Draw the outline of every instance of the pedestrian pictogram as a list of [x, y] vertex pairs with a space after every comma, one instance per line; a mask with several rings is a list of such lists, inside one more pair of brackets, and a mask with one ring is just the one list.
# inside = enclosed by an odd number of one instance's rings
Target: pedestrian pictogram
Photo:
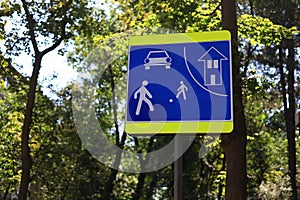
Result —
[[127, 133], [134, 134], [165, 133], [227, 133], [232, 131], [233, 125], [233, 119], [231, 63], [231, 52], [230, 33], [227, 31], [210, 32], [179, 34], [170, 34], [139, 36], [132, 37], [130, 40], [129, 55], [126, 112], [125, 129]]
[[154, 111], [154, 110], [153, 106], [151, 102], [147, 97], [152, 98], [152, 96], [150, 92], [146, 89], [147, 84], [148, 86], [148, 82], [149, 81], [145, 80], [142, 82], [142, 86], [134, 93], [134, 99], [137, 99], [139, 94], [139, 98], [137, 107], [136, 111], [136, 115], [139, 115], [141, 108], [143, 102], [147, 103], [147, 104], [149, 107], [150, 111]]

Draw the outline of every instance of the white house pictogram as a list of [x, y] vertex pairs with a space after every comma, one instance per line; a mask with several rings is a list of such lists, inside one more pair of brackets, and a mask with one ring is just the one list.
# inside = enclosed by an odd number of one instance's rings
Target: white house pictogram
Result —
[[227, 59], [223, 54], [214, 47], [212, 47], [202, 55], [198, 60], [200, 63], [200, 61], [204, 63], [204, 85], [209, 86], [217, 86], [222, 85], [222, 61]]

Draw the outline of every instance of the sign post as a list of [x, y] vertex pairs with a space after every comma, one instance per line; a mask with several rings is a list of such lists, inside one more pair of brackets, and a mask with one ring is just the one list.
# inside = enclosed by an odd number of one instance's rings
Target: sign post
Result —
[[[183, 177], [182, 176], [183, 160], [183, 156], [180, 156], [174, 163], [174, 200], [182, 200], [183, 194], [183, 190], [182, 181]], [[182, 135], [177, 135], [177, 138], [175, 135], [175, 143], [174, 148], [175, 148], [174, 152], [176, 157], [179, 155], [182, 155], [182, 146], [181, 139]]]

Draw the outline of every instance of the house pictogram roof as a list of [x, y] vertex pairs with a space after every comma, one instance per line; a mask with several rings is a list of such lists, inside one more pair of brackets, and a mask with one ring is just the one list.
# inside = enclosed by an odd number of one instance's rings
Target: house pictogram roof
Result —
[[213, 60], [227, 60], [227, 57], [226, 57], [219, 51], [214, 47], [212, 47], [202, 55], [198, 60], [198, 61]]

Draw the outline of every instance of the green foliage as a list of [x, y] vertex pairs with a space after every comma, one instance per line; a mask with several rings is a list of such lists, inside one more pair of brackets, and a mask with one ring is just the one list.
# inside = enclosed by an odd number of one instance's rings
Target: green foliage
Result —
[[[42, 48], [56, 41], [62, 33], [59, 25], [67, 22], [66, 39], [72, 38], [74, 52], [68, 52], [69, 63], [80, 72], [89, 71], [92, 63], [96, 63], [103, 74], [96, 84], [96, 114], [103, 130], [113, 143], [117, 143], [117, 129], [122, 132], [126, 86], [127, 45], [129, 36], [165, 32], [185, 32], [221, 30], [221, 12], [220, 1], [204, 1], [186, 0], [180, 1], [162, 0], [110, 1], [111, 15], [107, 17], [102, 9], [94, 8], [95, 3], [88, 1], [74, 1], [70, 7], [67, 16], [62, 15], [69, 1], [54, 1], [28, 1], [35, 22], [34, 29], [38, 38], [38, 45]], [[279, 82], [277, 45], [284, 44], [285, 40], [298, 37], [299, 22], [292, 22], [287, 19], [297, 18], [299, 1], [254, 1], [253, 5], [240, 1], [238, 20], [241, 56], [244, 60], [241, 64], [243, 97], [247, 126], [247, 153], [248, 197], [255, 199], [288, 199], [290, 195], [290, 187], [288, 173], [287, 143], [282, 106], [281, 88]], [[61, 98], [55, 102], [49, 100], [38, 88], [31, 130], [30, 144], [33, 161], [32, 181], [30, 189], [31, 199], [101, 199], [106, 190], [106, 182], [112, 174], [111, 169], [97, 161], [83, 148], [73, 123], [71, 85], [57, 94]], [[0, 85], [0, 93], [5, 97], [0, 102], [0, 191], [7, 191], [11, 194], [20, 181], [20, 136], [23, 118], [28, 80], [13, 72], [9, 62], [1, 56]], [[185, 199], [213, 199], [224, 197], [226, 172], [225, 160], [220, 141], [212, 145], [212, 151], [204, 158], [198, 158], [199, 150], [206, 138], [198, 135], [189, 150], [185, 153], [183, 175]], [[10, 55], [17, 55], [22, 50], [31, 51], [23, 12], [18, 1], [3, 0], [0, 4], [0, 39], [5, 39]], [[173, 194], [173, 169], [171, 165], [158, 171], [145, 174], [140, 194], [142, 199], [170, 199]], [[118, 172], [113, 182], [112, 199], [124, 199], [133, 198], [142, 179], [142, 175]], [[124, 148], [129, 151], [146, 153], [161, 148], [173, 138], [166, 136], [152, 136], [152, 142], [147, 138], [135, 138], [127, 135]], [[4, 26], [8, 19], [14, 25], [11, 32], [5, 32]], [[286, 63], [287, 55], [283, 55], [284, 67]], [[146, 156], [140, 158], [147, 162]], [[128, 33], [119, 33], [127, 29]], [[115, 117], [114, 108], [118, 110]], [[297, 146], [298, 159], [300, 154]], [[117, 107], [112, 103], [116, 101]], [[116, 124], [114, 117], [118, 119]]]
[[[260, 73], [256, 70], [251, 70], [246, 80], [244, 80], [245, 85], [243, 89], [246, 121], [247, 121], [248, 134], [247, 139], [247, 162], [249, 182], [248, 185], [248, 190], [249, 196], [265, 199], [275, 198], [279, 199], [284, 198], [290, 195], [289, 179], [287, 175], [289, 170], [288, 167], [287, 146], [287, 141], [284, 123], [284, 118], [282, 110], [281, 100], [278, 96], [280, 95], [273, 82], [266, 77], [258, 74]], [[281, 181], [277, 181], [279, 178]]]
[[[4, 18], [0, 15], [0, 24], [3, 24], [3, 20], [9, 20], [12, 29], [4, 33], [6, 52], [11, 55], [19, 55], [23, 51], [29, 54], [33, 54], [33, 50], [31, 46], [32, 39], [32, 35], [38, 38], [36, 41], [38, 47], [43, 50], [47, 47], [52, 45], [61, 39], [62, 39], [67, 43], [68, 39], [78, 34], [77, 30], [83, 29], [85, 26], [85, 16], [90, 16], [92, 13], [87, 1], [78, 0], [74, 1], [65, 0], [41, 1], [29, 1], [25, 3], [31, 16], [26, 15], [23, 9], [19, 9], [24, 6], [20, 1], [16, 0], [8, 1], [5, 0], [1, 5], [0, 9], [6, 11], [8, 17]], [[28, 17], [32, 17], [33, 22], [28, 22]], [[29, 28], [31, 25], [34, 33], [30, 33]], [[66, 29], [62, 28], [66, 25]]]
[[220, 29], [220, 1], [196, 1], [192, 0], [176, 1], [159, 1], [149, 0], [147, 1], [118, 1], [118, 5], [117, 9], [120, 9], [120, 14], [118, 15], [118, 19], [125, 23], [121, 24], [122, 30], [126, 30], [138, 27], [141, 28], [147, 28], [156, 26], [161, 28], [171, 30], [176, 32], [214, 30]]
[[0, 136], [0, 166], [1, 164], [0, 173], [0, 180], [1, 184], [0, 186], [0, 190], [4, 191], [8, 190], [10, 193], [14, 190], [13, 186], [19, 183], [20, 179], [20, 172], [18, 155], [20, 154], [20, 148], [19, 144], [21, 140], [21, 132], [23, 116], [22, 113], [18, 112], [16, 108], [18, 105], [13, 104], [17, 98], [17, 94], [8, 93], [3, 81], [1, 81], [0, 90], [3, 95], [4, 92], [4, 100], [0, 100], [0, 131], [1, 129]]
[[20, 84], [10, 85], [14, 82], [10, 82], [12, 77], [15, 82], [19, 82], [20, 78], [12, 73], [9, 69], [10, 63], [1, 56], [0, 64], [0, 95], [1, 93], [0, 102], [0, 167], [0, 191], [11, 193], [15, 191], [15, 187], [20, 181], [20, 161], [19, 156], [21, 152], [20, 146], [21, 136], [22, 122], [24, 118], [23, 114], [24, 110], [24, 100], [22, 90], [26, 88], [24, 85]]
[[287, 28], [281, 25], [277, 25], [275, 24], [269, 19], [258, 16], [255, 16], [247, 14], [242, 14], [238, 19], [238, 21], [239, 29], [238, 29], [240, 37], [244, 40], [249, 40], [249, 41], [252, 45], [259, 44], [263, 44], [268, 46], [275, 45], [279, 45], [282, 41], [284, 39], [288, 38], [292, 38], [295, 34], [299, 32], [296, 27]]
[[[47, 102], [50, 103], [46, 108], [42, 106], [44, 100], [40, 99], [39, 106], [42, 117], [37, 119], [42, 126], [44, 130], [39, 130], [35, 129], [34, 135], [39, 146], [32, 146], [33, 152], [34, 163], [33, 170], [33, 180], [31, 190], [32, 198], [39, 199], [97, 199], [103, 194], [103, 190], [105, 179], [103, 175], [109, 172], [109, 169], [104, 166], [96, 160], [82, 147], [80, 139], [77, 134], [74, 123], [72, 120], [70, 88], [66, 88], [59, 95], [61, 99], [57, 100], [58, 104], [54, 106], [53, 102]], [[45, 129], [46, 126], [50, 129]]]
[[5, 39], [5, 26], [7, 23], [8, 19], [15, 11], [20, 10], [20, 6], [16, 5], [15, 5], [9, 0], [2, 0], [0, 3], [0, 41], [4, 39]]
[[193, 19], [193, 23], [190, 24], [187, 28], [186, 32], [210, 31], [222, 30], [221, 29], [221, 17], [220, 2], [218, 1], [202, 1], [202, 4], [198, 5], [198, 7], [192, 12], [190, 14]]

